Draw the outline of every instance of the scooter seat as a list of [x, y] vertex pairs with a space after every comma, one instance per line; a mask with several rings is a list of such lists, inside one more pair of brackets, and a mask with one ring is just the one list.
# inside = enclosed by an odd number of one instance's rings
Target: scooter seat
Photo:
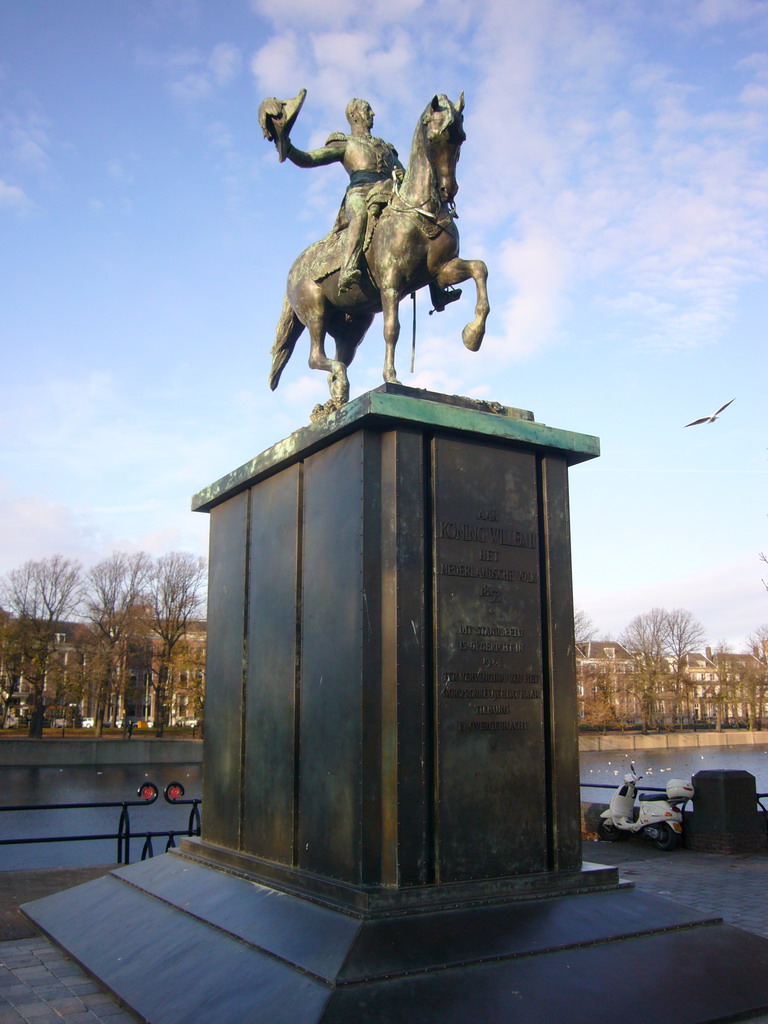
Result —
[[644, 802], [668, 801], [668, 798], [666, 793], [653, 792], [655, 793], [644, 793], [640, 794], [639, 799]]

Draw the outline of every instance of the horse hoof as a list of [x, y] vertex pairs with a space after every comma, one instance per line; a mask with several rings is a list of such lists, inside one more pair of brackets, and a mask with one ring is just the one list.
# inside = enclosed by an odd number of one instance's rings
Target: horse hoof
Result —
[[465, 346], [468, 350], [475, 352], [480, 349], [484, 335], [484, 330], [478, 328], [469, 323], [462, 331], [462, 339]]
[[328, 374], [328, 381], [331, 398], [338, 406], [345, 404], [349, 401], [349, 381], [344, 364], [339, 362], [334, 362], [332, 372]]

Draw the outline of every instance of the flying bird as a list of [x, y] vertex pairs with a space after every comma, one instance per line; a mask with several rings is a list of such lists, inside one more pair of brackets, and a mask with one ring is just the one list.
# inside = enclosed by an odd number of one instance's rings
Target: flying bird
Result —
[[732, 399], [722, 406], [712, 415], [697, 419], [685, 425], [687, 427], [704, 423], [713, 423], [718, 417], [735, 399]]

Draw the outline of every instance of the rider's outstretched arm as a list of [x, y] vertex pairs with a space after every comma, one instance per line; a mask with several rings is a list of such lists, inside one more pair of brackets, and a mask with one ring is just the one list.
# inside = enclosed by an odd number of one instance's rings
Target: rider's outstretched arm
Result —
[[286, 157], [297, 166], [307, 168], [325, 165], [343, 160], [345, 151], [345, 142], [336, 142], [308, 152], [297, 149], [289, 140]]

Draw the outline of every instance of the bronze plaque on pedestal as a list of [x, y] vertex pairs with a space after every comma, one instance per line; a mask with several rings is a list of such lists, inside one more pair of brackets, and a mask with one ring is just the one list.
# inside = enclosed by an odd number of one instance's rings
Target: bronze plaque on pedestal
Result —
[[546, 870], [545, 765], [540, 580], [536, 459], [532, 453], [507, 451], [486, 445], [438, 438], [433, 441], [433, 504], [435, 640], [434, 665], [436, 721], [437, 857], [441, 882], [475, 879]]

